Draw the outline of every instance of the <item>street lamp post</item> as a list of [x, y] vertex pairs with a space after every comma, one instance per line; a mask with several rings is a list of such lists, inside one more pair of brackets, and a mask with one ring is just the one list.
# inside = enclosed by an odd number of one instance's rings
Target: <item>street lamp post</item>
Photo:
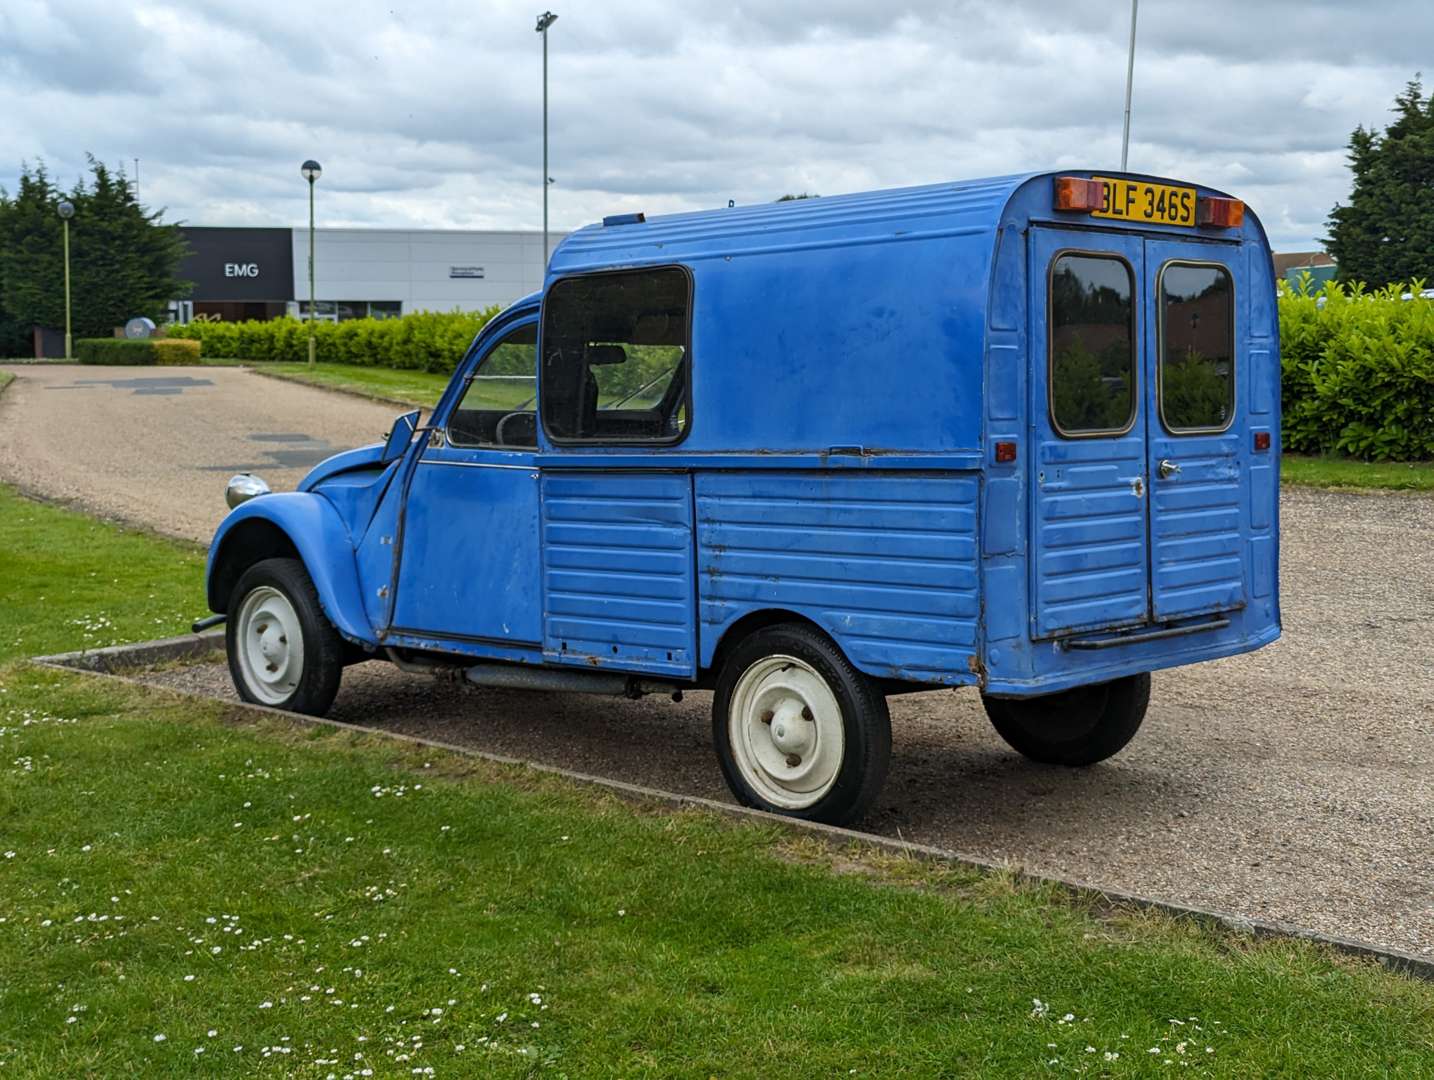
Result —
[[308, 364], [310, 368], [315, 367], [316, 357], [316, 348], [314, 322], [316, 304], [315, 291], [315, 232], [314, 189], [315, 181], [322, 175], [322, 168], [317, 161], [310, 159], [305, 161], [301, 167], [301, 173], [309, 184], [309, 256], [308, 265], [309, 287], [308, 332]]
[[548, 154], [548, 63], [547, 30], [559, 17], [550, 11], [546, 11], [537, 18], [535, 30], [542, 35], [543, 58], [543, 101], [542, 120], [543, 160], [542, 185], [543, 189], [543, 240], [542, 261], [546, 272], [548, 257], [548, 236], [549, 228], [548, 189], [550, 184]]
[[64, 345], [66, 361], [70, 361], [72, 357], [71, 296], [70, 265], [69, 223], [75, 212], [73, 204], [67, 200], [62, 200], [56, 208], [63, 224], [64, 287], [65, 299], [65, 328]]
[[1134, 65], [1138, 0], [1132, 0], [1132, 4], [1124, 114], [1122, 146], [1121, 171], [1126, 171], [1127, 167]]

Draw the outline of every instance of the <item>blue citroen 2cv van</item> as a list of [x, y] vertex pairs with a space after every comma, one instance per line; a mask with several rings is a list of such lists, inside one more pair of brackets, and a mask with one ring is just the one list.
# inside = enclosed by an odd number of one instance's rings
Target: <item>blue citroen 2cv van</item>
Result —
[[1146, 714], [1152, 670], [1251, 651], [1277, 638], [1279, 363], [1272, 258], [1262, 227], [1240, 202], [1203, 186], [1142, 176], [1075, 173], [1009, 177], [652, 218], [622, 214], [572, 234], [553, 253], [543, 290], [503, 311], [480, 332], [426, 424], [404, 415], [383, 444], [343, 453], [316, 467], [293, 493], [269, 493], [258, 478], [237, 476], [208, 560], [208, 606], [227, 620], [228, 664], [246, 700], [319, 715], [332, 705], [345, 663], [384, 658], [406, 669], [455, 671], [477, 684], [635, 695], [713, 689], [713, 735], [723, 774], [743, 804], [832, 823], [854, 819], [873, 803], [889, 763], [888, 695], [939, 687], [975, 686], [999, 735], [1032, 760], [1076, 766], [1104, 760], [1130, 741]]

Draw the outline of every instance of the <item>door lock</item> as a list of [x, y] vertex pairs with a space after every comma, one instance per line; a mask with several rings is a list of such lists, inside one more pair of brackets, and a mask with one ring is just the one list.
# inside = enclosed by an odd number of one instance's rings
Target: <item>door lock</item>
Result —
[[1159, 474], [1162, 479], [1167, 479], [1181, 471], [1181, 466], [1177, 463], [1169, 459], [1163, 459], [1159, 462], [1158, 469]]

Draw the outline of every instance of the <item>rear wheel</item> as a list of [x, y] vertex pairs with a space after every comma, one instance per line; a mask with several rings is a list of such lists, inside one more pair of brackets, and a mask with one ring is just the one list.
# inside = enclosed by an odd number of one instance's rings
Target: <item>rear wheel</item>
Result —
[[782, 624], [758, 631], [741, 642], [726, 659], [720, 671], [713, 703], [714, 744], [727, 783], [742, 805], [801, 818], [840, 825], [858, 818], [870, 807], [884, 783], [890, 756], [890, 722], [885, 699], [870, 679], [854, 669], [838, 648], [825, 636], [804, 624]]
[[277, 557], [257, 563], [242, 574], [231, 595], [226, 624], [226, 643], [231, 677], [241, 697], [249, 702], [317, 716], [328, 711], [337, 693], [345, 657], [344, 643], [322, 611], [316, 591], [301, 561]]
[[1089, 765], [1107, 759], [1128, 744], [1142, 724], [1149, 703], [1151, 675], [1144, 673], [1035, 698], [1007, 699], [983, 697], [983, 705], [996, 730], [1009, 745], [1028, 758], [1042, 763], [1075, 766]]

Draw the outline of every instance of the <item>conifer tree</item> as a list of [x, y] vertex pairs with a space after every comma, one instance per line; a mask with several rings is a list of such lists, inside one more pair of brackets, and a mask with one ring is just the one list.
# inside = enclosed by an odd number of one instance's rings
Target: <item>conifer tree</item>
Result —
[[177, 227], [162, 223], [163, 211], [149, 212], [136, 201], [130, 182], [90, 156], [90, 178], [80, 180], [67, 195], [58, 190], [43, 165], [23, 168], [15, 196], [0, 192], [0, 318], [28, 331], [29, 326], [63, 327], [64, 317], [62, 223], [56, 207], [66, 197], [76, 208], [70, 224], [72, 317], [74, 337], [105, 336], [137, 315], [162, 320], [169, 300], [187, 295], [189, 283], [179, 281], [175, 275], [185, 247]]
[[1380, 134], [1361, 125], [1352, 133], [1348, 146], [1354, 187], [1348, 205], [1336, 205], [1329, 216], [1326, 249], [1338, 264], [1338, 280], [1363, 282], [1375, 286], [1418, 279], [1434, 285], [1434, 93], [1426, 99], [1417, 75], [1394, 100], [1395, 120]]

